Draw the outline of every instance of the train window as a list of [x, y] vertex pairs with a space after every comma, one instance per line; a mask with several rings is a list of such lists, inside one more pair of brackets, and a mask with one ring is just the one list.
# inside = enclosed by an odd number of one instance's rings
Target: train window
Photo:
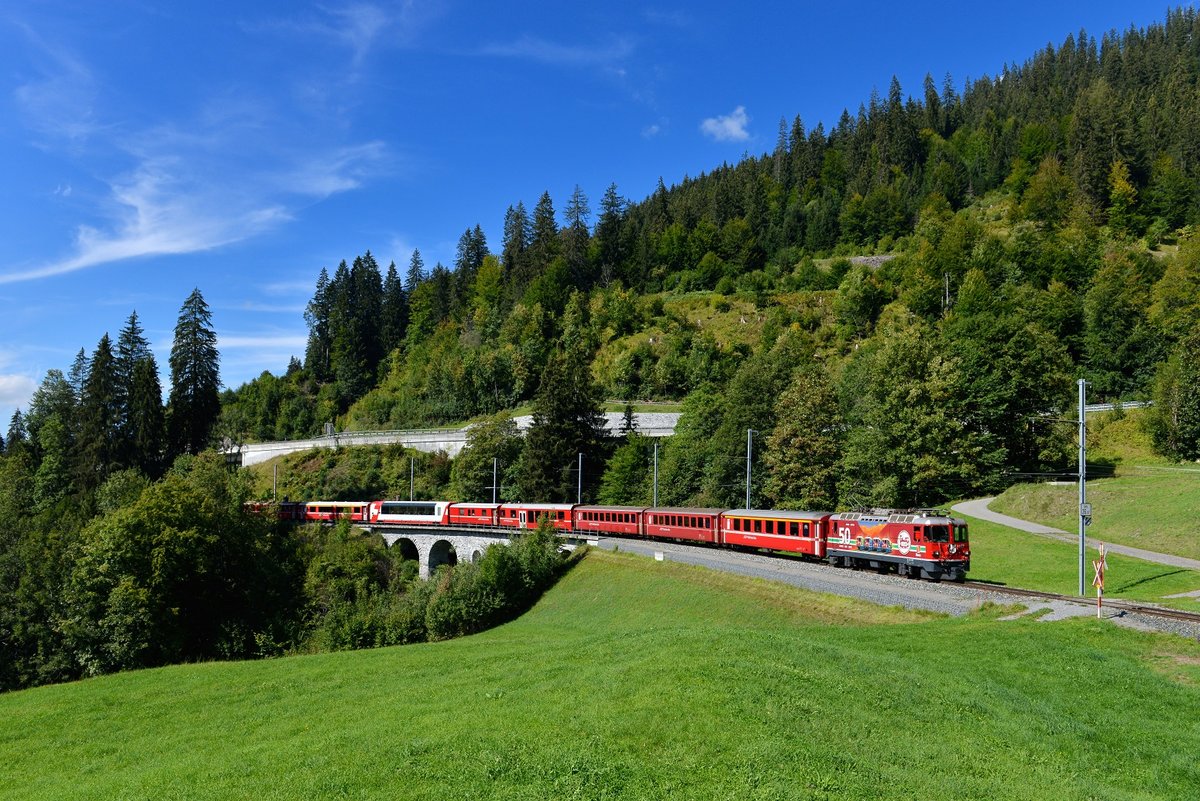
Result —
[[613, 513], [607, 513], [605, 514], [606, 520], [606, 522], [613, 522], [614, 517]]
[[964, 525], [953, 525], [954, 537], [954, 541], [958, 543], [968, 542], [967, 527]]
[[762, 520], [754, 520], [754, 533], [762, 533]]
[[810, 529], [810, 523], [806, 522], [802, 524], [802, 536], [807, 538], [811, 536]]
[[739, 518], [734, 520], [735, 530], [739, 531], [743, 531], [744, 520]]
[[950, 538], [949, 530], [947, 526], [928, 526], [926, 533], [926, 540], [933, 542], [949, 542]]
[[765, 533], [770, 534], [775, 534], [775, 521], [771, 520], [767, 520], [765, 523]]

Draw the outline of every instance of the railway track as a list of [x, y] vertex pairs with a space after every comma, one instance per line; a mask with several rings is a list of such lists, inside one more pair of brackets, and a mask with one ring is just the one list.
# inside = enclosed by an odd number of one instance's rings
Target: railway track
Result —
[[[1135, 602], [1105, 599], [1103, 603], [1103, 607], [1131, 614], [1138, 614], [1200, 625], [1200, 614]], [[1007, 586], [967, 580], [959, 585], [981, 591], [1004, 595], [1040, 599], [1075, 604], [1083, 606], [1095, 606], [1095, 601], [1079, 597], [1017, 588]]]

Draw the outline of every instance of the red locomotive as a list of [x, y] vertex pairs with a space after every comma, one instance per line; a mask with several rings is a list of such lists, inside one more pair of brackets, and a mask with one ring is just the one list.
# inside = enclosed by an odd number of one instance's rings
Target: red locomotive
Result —
[[[506, 503], [499, 504], [422, 501], [319, 502], [282, 503], [276, 509], [281, 520], [326, 523], [345, 518], [365, 525], [508, 529], [529, 530], [547, 518], [558, 532], [706, 543], [717, 546], [794, 553], [844, 567], [867, 568], [914, 578], [963, 580], [970, 568], [970, 548], [966, 522], [941, 511], [926, 509], [901, 510], [877, 509], [838, 513], [808, 511], [696, 508], [654, 508], [623, 506]], [[250, 504], [250, 511], [265, 512], [269, 504]]]

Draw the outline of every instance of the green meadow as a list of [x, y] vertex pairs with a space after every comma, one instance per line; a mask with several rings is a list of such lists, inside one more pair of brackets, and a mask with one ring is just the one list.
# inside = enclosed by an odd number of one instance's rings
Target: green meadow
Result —
[[[970, 579], [1027, 589], [1073, 595], [1078, 592], [1078, 543], [1061, 542], [966, 516], [969, 525], [972, 553]], [[1163, 565], [1108, 552], [1104, 597], [1133, 601], [1148, 602], [1200, 613], [1200, 598], [1171, 596], [1200, 590], [1200, 572]], [[1092, 561], [1100, 557], [1090, 528], [1086, 560], [1085, 588], [1089, 597], [1094, 598]]]
[[640, 799], [1187, 799], [1200, 785], [1200, 645], [1183, 639], [1133, 632], [1086, 618], [1054, 623], [1000, 620], [1000, 608], [957, 619], [870, 606], [779, 585], [618, 554], [592, 552], [524, 617], [489, 632], [450, 642], [242, 663], [207, 663], [130, 673], [0, 695], [0, 797], [25, 799]]

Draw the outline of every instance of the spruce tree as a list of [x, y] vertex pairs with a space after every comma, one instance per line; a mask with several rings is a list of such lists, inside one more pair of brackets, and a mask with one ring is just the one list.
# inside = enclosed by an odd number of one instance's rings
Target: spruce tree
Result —
[[216, 334], [212, 327], [210, 310], [197, 287], [182, 305], [176, 328], [170, 359], [171, 387], [167, 413], [169, 454], [198, 453], [206, 447], [220, 411], [219, 390], [219, 355], [216, 346]]
[[414, 249], [411, 257], [409, 266], [406, 272], [404, 284], [404, 291], [410, 298], [417, 287], [425, 280], [424, 265], [419, 249]]
[[18, 407], [11, 416], [6, 438], [6, 453], [12, 453], [19, 449], [26, 441], [25, 425], [20, 408]]
[[107, 332], [101, 339], [91, 357], [89, 374], [80, 407], [80, 431], [78, 444], [80, 485], [85, 488], [96, 488], [117, 468], [120, 454], [120, 441], [121, 405], [116, 360], [110, 339]]
[[117, 398], [120, 442], [118, 460], [122, 466], [131, 466], [137, 464], [139, 460], [133, 441], [134, 437], [130, 427], [130, 407], [133, 388], [133, 378], [136, 364], [152, 354], [135, 310], [130, 315], [118, 338], [115, 357], [115, 368], [117, 376]]
[[155, 478], [161, 474], [166, 447], [165, 438], [165, 417], [162, 402], [162, 392], [157, 365], [152, 353], [148, 353], [134, 364], [128, 400], [125, 433], [133, 458], [131, 465], [136, 467], [148, 477]]
[[591, 495], [603, 461], [601, 453], [605, 431], [605, 420], [600, 406], [598, 389], [591, 378], [590, 354], [584, 347], [562, 348], [551, 356], [543, 373], [540, 387], [533, 403], [533, 421], [527, 433], [518, 468], [520, 497], [529, 501], [574, 502], [577, 493], [578, 454], [584, 454], [584, 479], [585, 495]]
[[394, 262], [389, 265], [383, 285], [381, 336], [384, 355], [389, 354], [403, 343], [409, 317], [408, 298]]
[[328, 380], [330, 372], [330, 354], [331, 350], [329, 324], [330, 316], [329, 279], [327, 270], [322, 268], [318, 278], [315, 293], [306, 308], [304, 316], [309, 328], [309, 334], [305, 357], [305, 366], [317, 382], [322, 383]]

